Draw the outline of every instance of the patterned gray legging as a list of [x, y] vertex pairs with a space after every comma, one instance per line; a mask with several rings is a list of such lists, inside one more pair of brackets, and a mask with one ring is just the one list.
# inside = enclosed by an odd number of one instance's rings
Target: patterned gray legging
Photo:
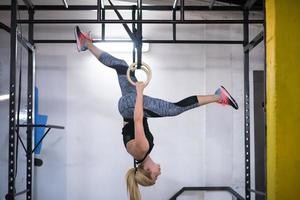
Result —
[[[135, 86], [131, 85], [127, 79], [126, 73], [129, 66], [125, 61], [114, 57], [109, 54], [105, 52], [99, 56], [99, 61], [105, 65], [116, 70], [118, 77], [119, 84], [121, 89], [122, 96], [119, 101], [118, 106], [119, 111], [121, 115], [122, 115], [124, 119], [132, 119], [134, 115], [134, 111], [136, 98], [136, 90]], [[155, 98], [148, 96], [144, 95], [144, 117], [162, 117], [179, 115], [181, 113], [188, 110], [199, 106], [198, 99], [197, 101], [197, 96], [191, 96], [184, 99], [176, 103], [167, 102], [161, 99]], [[131, 73], [131, 77], [133, 81], [137, 81], [135, 76], [134, 73]]]

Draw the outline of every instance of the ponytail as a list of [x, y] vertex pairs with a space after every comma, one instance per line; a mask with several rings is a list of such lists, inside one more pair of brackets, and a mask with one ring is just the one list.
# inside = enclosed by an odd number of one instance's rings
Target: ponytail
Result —
[[149, 173], [146, 172], [140, 165], [137, 169], [133, 168], [129, 169], [126, 175], [127, 189], [128, 192], [130, 196], [130, 200], [141, 200], [141, 194], [138, 185], [139, 184], [143, 186], [150, 186], [155, 184], [155, 181], [151, 179]]

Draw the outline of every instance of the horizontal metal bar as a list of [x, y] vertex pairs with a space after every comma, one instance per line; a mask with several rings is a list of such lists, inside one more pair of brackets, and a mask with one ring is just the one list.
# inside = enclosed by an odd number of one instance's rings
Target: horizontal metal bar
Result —
[[262, 41], [263, 41], [264, 37], [264, 32], [262, 31], [256, 36], [255, 37], [249, 44], [247, 44], [244, 48], [244, 52], [250, 51], [254, 48]]
[[[235, 40], [147, 40], [145, 39], [141, 41], [144, 43], [157, 43], [164, 44], [162, 43], [169, 44], [175, 44], [173, 43], [182, 44], [243, 44], [243, 41]], [[34, 40], [34, 43], [76, 43], [76, 40]], [[133, 42], [130, 40], [94, 40], [93, 42], [99, 43], [104, 42], [120, 43], [125, 42]]]
[[221, 186], [217, 186], [215, 187], [183, 187], [183, 190], [186, 191], [221, 191], [225, 190], [227, 191], [229, 187]]
[[[69, 5], [68, 9], [67, 9], [62, 5], [34, 5], [34, 10], [38, 11], [47, 10], [51, 10], [76, 11], [93, 10], [97, 10], [97, 5]], [[208, 6], [196, 6], [190, 5], [192, 6], [184, 6], [184, 10], [187, 11], [243, 11], [243, 7], [239, 6], [215, 6], [211, 9], [210, 10]], [[164, 5], [156, 6], [158, 5], [149, 6], [143, 5], [141, 10], [156, 11], [171, 11], [173, 10], [173, 6], [162, 6]], [[130, 10], [134, 9], [134, 5], [116, 5], [116, 9], [121, 10]], [[0, 10], [11, 10], [11, 9], [9, 5], [0, 5]], [[263, 9], [260, 7], [254, 7], [250, 10], [255, 11], [260, 11]], [[29, 9], [25, 6], [18, 6], [19, 10], [27, 10]], [[106, 10], [110, 10], [114, 9], [111, 6], [105, 5], [104, 6]], [[176, 6], [176, 10], [180, 10], [180, 6]]]
[[52, 125], [46, 124], [48, 125], [40, 124], [20, 124], [19, 127], [42, 127], [49, 128], [60, 129], [64, 129], [64, 127], [62, 126]]
[[[35, 47], [20, 34], [20, 32], [17, 32], [17, 38], [19, 42], [23, 45], [23, 47], [27, 48], [33, 52], [35, 51]], [[0, 28], [1, 28], [9, 33], [11, 32], [11, 28], [4, 24], [0, 22]]]
[[184, 187], [181, 189], [169, 199], [172, 200], [177, 200], [175, 199], [183, 193], [183, 192], [188, 191], [226, 191], [230, 193], [234, 196], [239, 200], [243, 200], [245, 199], [230, 187], [222, 186], [218, 187]]
[[243, 44], [243, 41], [225, 40], [143, 40], [144, 43], [164, 43], [168, 44], [172, 43], [185, 44]]
[[[153, 24], [243, 24], [245, 20], [117, 20], [113, 19], [97, 20], [67, 20], [57, 19], [53, 19], [51, 20], [18, 20], [18, 23], [29, 24], [27, 23], [44, 24], [97, 24], [101, 23], [110, 24], [115, 24], [132, 23]], [[248, 22], [251, 24], [263, 24], [265, 20], [249, 20]]]

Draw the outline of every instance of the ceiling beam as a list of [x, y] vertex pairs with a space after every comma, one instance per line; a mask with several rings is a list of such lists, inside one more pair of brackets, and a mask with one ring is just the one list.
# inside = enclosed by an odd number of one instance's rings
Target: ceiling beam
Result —
[[[175, 40], [171, 39], [161, 40], [144, 40], [143, 38], [142, 42], [145, 43], [155, 43], [174, 44], [174, 43], [181, 44], [235, 44], [242, 45], [244, 41], [240, 40]], [[47, 40], [42, 39], [40, 40], [34, 40], [34, 43], [58, 43], [76, 43], [76, 40], [66, 40], [50, 39], [52, 40], [47, 39]], [[94, 42], [92, 43], [99, 43], [103, 42], [103, 43], [107, 42], [114, 43], [125, 43], [123, 42], [129, 43], [133, 41], [129, 39], [127, 40], [108, 40], [96, 39], [92, 41]]]
[[[112, 19], [108, 19], [97, 21], [99, 20], [81, 19], [75, 19], [77, 20], [71, 19], [48, 19], [44, 20], [38, 19], [40, 20], [20, 20], [16, 21], [19, 23], [26, 24], [32, 23], [39, 24], [96, 24], [100, 23], [111, 24], [124, 24], [133, 23], [154, 24], [175, 24], [173, 23], [180, 24], [242, 24], [246, 22], [243, 20], [174, 20], [150, 20], [144, 19], [146, 20], [128, 20]], [[249, 20], [248, 23], [253, 24], [263, 24], [265, 20]]]
[[[70, 5], [67, 10], [65, 8], [63, 5], [34, 5], [34, 10], [37, 11], [58, 10], [70, 11], [74, 10], [78, 11], [91, 10], [97, 10], [97, 5]], [[206, 6], [187, 6], [189, 5], [183, 7], [187, 11], [243, 11], [243, 7], [241, 6], [214, 6], [211, 10]], [[143, 10], [164, 11], [171, 11], [173, 10], [173, 6], [168, 6], [164, 5], [160, 6], [155, 5], [153, 6], [143, 5], [142, 8]], [[132, 10], [132, 6], [122, 5], [115, 5], [115, 8], [119, 10]], [[11, 10], [11, 6], [9, 5], [0, 5], [0, 10]], [[20, 4], [19, 9], [20, 10], [28, 10], [27, 6], [21, 5]], [[251, 9], [254, 11], [254, 10], [261, 11], [260, 7], [255, 6]], [[107, 5], [105, 7], [106, 10], [110, 10], [114, 9], [111, 6]], [[178, 5], [176, 9], [180, 9], [180, 5], [179, 7]]]

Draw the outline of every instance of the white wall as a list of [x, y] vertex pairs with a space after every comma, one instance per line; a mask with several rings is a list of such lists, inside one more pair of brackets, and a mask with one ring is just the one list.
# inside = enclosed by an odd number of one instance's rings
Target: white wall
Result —
[[[219, 85], [224, 85], [236, 99], [240, 106], [238, 111], [215, 104], [198, 108], [172, 118], [150, 119], [149, 124], [155, 139], [155, 146], [151, 154], [154, 160], [161, 164], [162, 174], [154, 187], [142, 188], [143, 200], [164, 200], [169, 198], [183, 186], [230, 186], [243, 195], [244, 191], [244, 167], [243, 66], [242, 45], [157, 44], [150, 44], [150, 51], [143, 54], [143, 60], [151, 66], [153, 71], [153, 79], [145, 91], [146, 94], [172, 101], [176, 101], [190, 95], [199, 94], [212, 94]], [[44, 161], [43, 167], [35, 169], [35, 199], [49, 200], [110, 199], [127, 199], [124, 177], [128, 168], [132, 166], [132, 158], [127, 154], [123, 144], [121, 135], [122, 119], [117, 110], [117, 104], [120, 93], [115, 72], [99, 63], [93, 56], [86, 52], [78, 53], [75, 44], [37, 44], [36, 67], [36, 84], [40, 90], [40, 104], [39, 113], [49, 115], [48, 123], [66, 126], [64, 130], [52, 130], [46, 139], [40, 156]], [[242, 39], [242, 27], [237, 25], [203, 25], [189, 26], [179, 26], [178, 39]], [[68, 39], [73, 38], [73, 26], [50, 26], [40, 25], [35, 28], [35, 39], [62, 38]], [[149, 25], [144, 27], [144, 37], [148, 39], [168, 39], [172, 37], [171, 26], [157, 26]], [[220, 199], [224, 200], [232, 198], [227, 193], [188, 193], [177, 199]], [[251, 69], [263, 69], [263, 48], [261, 44], [251, 55]], [[6, 145], [1, 145], [1, 199], [6, 189], [5, 166], [7, 150]], [[112, 25], [107, 28], [107, 36], [115, 38], [127, 36], [121, 26]], [[124, 59], [131, 63], [131, 54], [112, 53], [116, 56]], [[91, 29], [99, 36], [99, 26], [86, 26], [82, 29]], [[261, 29], [253, 27], [251, 31], [252, 38]], [[60, 13], [51, 12], [51, 17], [56, 16]], [[6, 107], [1, 105], [1, 116]], [[7, 140], [4, 135], [2, 143]], [[38, 12], [37, 16], [45, 17]]]

